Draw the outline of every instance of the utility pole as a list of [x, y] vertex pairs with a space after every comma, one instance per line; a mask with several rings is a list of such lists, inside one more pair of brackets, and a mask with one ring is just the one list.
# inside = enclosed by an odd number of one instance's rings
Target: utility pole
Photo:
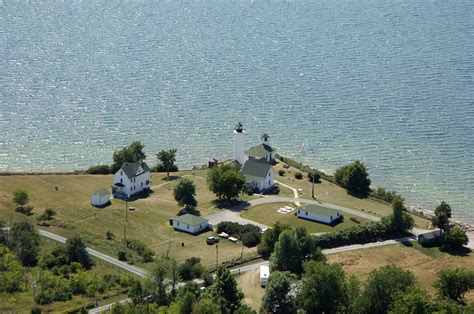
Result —
[[312, 170], [312, 198], [315, 199], [314, 191], [315, 177], [315, 172], [313, 167]]
[[218, 267], [218, 244], [216, 244], [216, 270]]
[[124, 237], [123, 235], [124, 240], [122, 241], [124, 241], [124, 245], [126, 245], [126, 224], [124, 224]]
[[125, 215], [125, 219], [127, 223], [128, 221], [128, 203], [126, 200]]

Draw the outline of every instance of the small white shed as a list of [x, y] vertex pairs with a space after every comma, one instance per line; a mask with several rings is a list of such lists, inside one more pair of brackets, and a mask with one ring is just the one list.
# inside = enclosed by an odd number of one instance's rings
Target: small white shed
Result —
[[328, 224], [330, 224], [337, 220], [341, 218], [339, 211], [331, 208], [310, 204], [307, 204], [297, 208], [297, 217], [301, 218], [321, 222]]
[[94, 206], [103, 206], [107, 204], [110, 201], [111, 195], [109, 191], [107, 189], [103, 188], [103, 189], [97, 191], [92, 194], [91, 203]]
[[210, 225], [207, 219], [197, 216], [189, 214], [186, 214], [181, 216], [177, 216], [173, 218], [173, 227], [175, 230], [179, 230], [187, 232], [193, 234], [206, 230], [210, 229]]
[[260, 266], [260, 284], [262, 287], [266, 287], [267, 286], [270, 274], [269, 266], [263, 265], [265, 266]]

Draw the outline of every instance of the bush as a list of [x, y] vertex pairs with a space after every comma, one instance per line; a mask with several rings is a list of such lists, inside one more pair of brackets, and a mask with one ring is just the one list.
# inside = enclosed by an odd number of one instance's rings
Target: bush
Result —
[[205, 271], [204, 267], [200, 264], [201, 259], [196, 257], [192, 257], [187, 259], [186, 260], [186, 261], [178, 267], [178, 273], [181, 279], [185, 281], [189, 281], [194, 279], [197, 278], [201, 278], [202, 275]]
[[398, 193], [394, 191], [389, 191], [382, 187], [378, 187], [377, 189], [371, 191], [369, 195], [374, 198], [390, 203], [391, 203], [397, 198], [401, 198], [399, 199], [404, 200], [402, 196]]
[[109, 174], [111, 173], [111, 169], [109, 165], [95, 165], [97, 166], [92, 166], [87, 169], [86, 172], [88, 174]]
[[295, 178], [299, 180], [303, 179], [303, 174], [300, 172], [296, 172], [295, 174]]
[[109, 230], [106, 232], [106, 239], [109, 240], [114, 240], [115, 238], [115, 237], [114, 233]]
[[286, 172], [286, 171], [282, 169], [281, 168], [278, 172], [280, 176], [284, 176]]
[[314, 177], [314, 182], [317, 183], [315, 182], [320, 182], [320, 179], [321, 177], [319, 173], [315, 171], [312, 171], [308, 173], [308, 178], [310, 182], [313, 182], [313, 175]]
[[29, 206], [23, 207], [23, 206], [21, 207], [17, 207], [15, 210], [15, 211], [23, 214], [28, 216], [32, 215], [32, 212], [34, 208], [33, 206]]
[[[154, 172], [167, 172], [167, 168], [160, 163], [152, 167], [151, 171]], [[173, 164], [174, 165], [170, 166], [169, 172], [178, 172], [179, 170], [177, 166]]]
[[252, 247], [258, 245], [261, 239], [261, 229], [257, 226], [250, 224], [242, 225], [238, 223], [232, 222], [222, 222], [217, 225], [217, 233], [225, 232], [231, 236], [236, 237], [242, 240], [243, 244], [248, 247]]
[[127, 259], [127, 252], [125, 250], [121, 249], [119, 249], [117, 253], [117, 256], [120, 261], [126, 261]]
[[153, 259], [153, 251], [146, 246], [145, 244], [138, 240], [127, 240], [127, 247], [135, 252], [142, 257], [143, 262], [151, 262]]

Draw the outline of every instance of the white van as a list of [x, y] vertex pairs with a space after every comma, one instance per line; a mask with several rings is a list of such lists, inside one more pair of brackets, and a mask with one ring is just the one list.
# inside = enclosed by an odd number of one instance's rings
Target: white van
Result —
[[269, 275], [270, 275], [269, 266], [260, 266], [260, 284], [262, 287], [266, 287], [268, 283]]

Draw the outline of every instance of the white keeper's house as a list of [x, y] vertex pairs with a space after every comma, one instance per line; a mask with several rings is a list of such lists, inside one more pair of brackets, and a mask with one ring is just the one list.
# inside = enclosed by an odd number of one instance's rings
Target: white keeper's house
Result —
[[202, 217], [189, 214], [184, 214], [184, 215], [173, 217], [173, 227], [174, 229], [194, 234], [198, 233], [202, 231], [208, 230], [212, 228], [207, 219], [202, 218]]
[[297, 215], [299, 218], [306, 219], [314, 221], [321, 222], [328, 224], [331, 224], [341, 218], [340, 211], [330, 208], [317, 205], [310, 204], [306, 204], [297, 208]]
[[114, 175], [114, 183], [112, 186], [112, 193], [115, 198], [130, 199], [131, 197], [144, 191], [148, 191], [150, 187], [150, 170], [146, 163], [142, 162], [134, 162], [130, 163], [123, 163], [121, 167]]
[[261, 136], [261, 143], [245, 151], [245, 130], [242, 124], [239, 121], [234, 130], [234, 160], [241, 165], [241, 173], [245, 176], [247, 185], [251, 188], [260, 192], [264, 192], [274, 186], [275, 173], [272, 165], [275, 163], [276, 149], [271, 146], [269, 142], [270, 136], [264, 132]]

